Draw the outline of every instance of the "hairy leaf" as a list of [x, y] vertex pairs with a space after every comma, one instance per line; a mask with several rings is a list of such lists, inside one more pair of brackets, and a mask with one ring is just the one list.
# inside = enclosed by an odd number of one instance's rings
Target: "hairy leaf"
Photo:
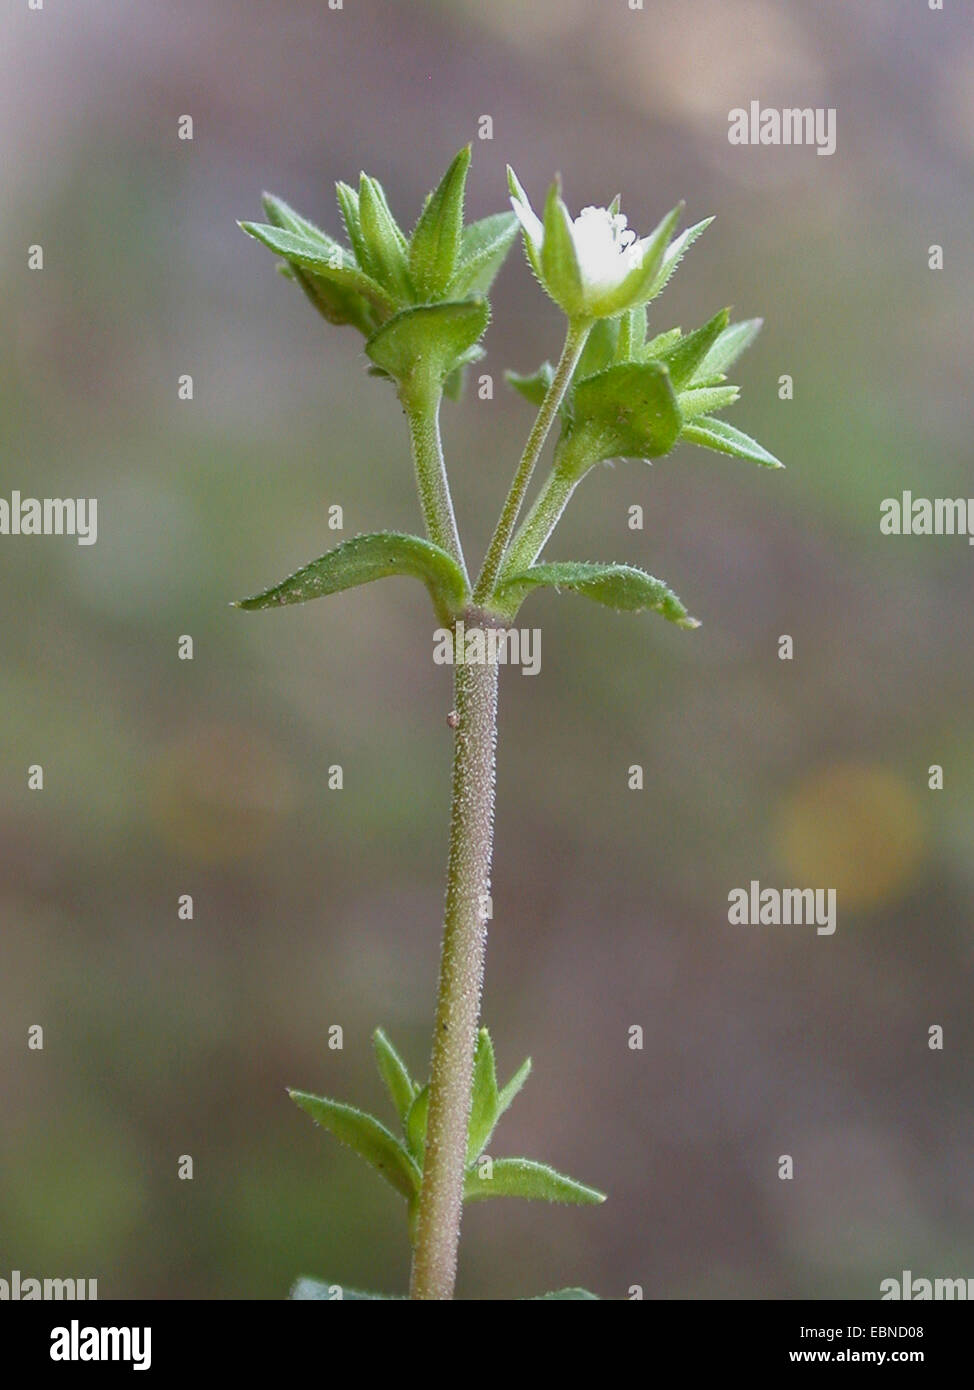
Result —
[[727, 325], [730, 311], [723, 309], [702, 327], [688, 334], [667, 351], [664, 358], [675, 390], [679, 391], [688, 383], [696, 370]]
[[723, 408], [736, 402], [739, 397], [739, 387], [732, 385], [726, 386], [706, 386], [696, 387], [680, 392], [678, 398], [681, 415], [686, 423], [698, 417]]
[[682, 422], [667, 368], [656, 362], [637, 363], [630, 362], [617, 365], [578, 383], [573, 396], [574, 425], [572, 433], [564, 437], [559, 446], [566, 466], [579, 478], [596, 462], [618, 456], [656, 458], [666, 453], [676, 441]]
[[384, 288], [367, 274], [356, 266], [350, 254], [336, 243], [328, 250], [311, 237], [270, 225], [240, 222], [242, 230], [288, 261], [295, 269], [308, 271], [314, 278], [361, 295], [385, 315], [394, 311], [394, 303]]
[[366, 352], [373, 362], [398, 382], [409, 381], [418, 371], [442, 383], [451, 372], [468, 360], [467, 355], [485, 331], [489, 316], [487, 299], [476, 297], [461, 301], [419, 306], [404, 310], [388, 320], [366, 344]]
[[724, 373], [756, 338], [764, 321], [759, 318], [735, 322], [725, 328], [696, 369], [693, 385]]
[[421, 1166], [424, 1158], [429, 1102], [429, 1087], [425, 1084], [415, 1095], [406, 1117], [405, 1128], [407, 1147], [414, 1158]]
[[473, 1069], [472, 1105], [468, 1130], [467, 1163], [473, 1162], [486, 1145], [496, 1123], [499, 1102], [493, 1046], [487, 1029], [482, 1028], [479, 1032], [476, 1044]]
[[[354, 1289], [335, 1283], [330, 1283], [301, 1276], [291, 1288], [290, 1297], [291, 1301], [384, 1301], [405, 1299], [405, 1295], [388, 1294], [368, 1292]], [[539, 1296], [555, 1298], [571, 1296], [573, 1291], [566, 1290], [556, 1294]]]
[[540, 407], [554, 377], [554, 369], [550, 361], [544, 361], [534, 374], [523, 376], [511, 370], [506, 370], [504, 376], [509, 385], [533, 405]]
[[377, 1067], [401, 1122], [405, 1123], [407, 1114], [418, 1089], [417, 1085], [411, 1078], [404, 1062], [382, 1029], [377, 1027], [373, 1035], [373, 1041]]
[[508, 253], [516, 235], [518, 223], [513, 212], [501, 212], [465, 226], [461, 233], [457, 268], [446, 290], [446, 297], [459, 300], [472, 293], [486, 293], [490, 288]]
[[687, 229], [670, 243], [663, 256], [661, 265], [651, 288], [650, 299], [655, 299], [663, 290], [688, 249], [694, 242], [713, 221], [714, 217], [709, 217]]
[[380, 283], [397, 304], [409, 303], [413, 297], [413, 289], [408, 271], [406, 239], [391, 213], [382, 188], [378, 181], [363, 173], [360, 178], [358, 207], [365, 270]]
[[398, 1191], [409, 1199], [420, 1190], [421, 1176], [419, 1169], [402, 1144], [375, 1118], [349, 1105], [290, 1089], [291, 1099], [321, 1125], [374, 1167]]
[[464, 1200], [478, 1200], [499, 1196], [514, 1196], [528, 1199], [579, 1205], [598, 1204], [605, 1200], [605, 1194], [560, 1173], [546, 1165], [532, 1160], [520, 1158], [504, 1158], [493, 1161], [491, 1178], [481, 1178], [475, 1169], [468, 1170], [465, 1180]]
[[722, 453], [752, 461], [767, 467], [782, 468], [783, 464], [749, 436], [720, 419], [704, 416], [685, 426], [681, 438], [687, 442], [714, 450]]
[[598, 1296], [580, 1287], [569, 1287], [539, 1295], [533, 1296], [533, 1301], [546, 1300], [569, 1301], [600, 1301]]
[[249, 611], [303, 602], [338, 592], [388, 576], [405, 575], [423, 580], [430, 592], [436, 612], [449, 625], [450, 616], [461, 610], [467, 598], [467, 585], [456, 562], [441, 548], [420, 537], [401, 533], [381, 532], [352, 538], [272, 587], [235, 605]]
[[498, 596], [502, 603], [522, 596], [529, 590], [541, 586], [574, 591], [617, 610], [634, 612], [653, 610], [682, 628], [695, 628], [700, 624], [688, 615], [682, 603], [663, 582], [637, 568], [621, 564], [584, 562], [553, 562], [539, 565], [505, 579], [498, 589]]
[[468, 144], [457, 153], [435, 191], [430, 195], [411, 238], [409, 253], [409, 269], [417, 292], [421, 298], [439, 298], [444, 292], [456, 269], [460, 247], [465, 187], [472, 149]]

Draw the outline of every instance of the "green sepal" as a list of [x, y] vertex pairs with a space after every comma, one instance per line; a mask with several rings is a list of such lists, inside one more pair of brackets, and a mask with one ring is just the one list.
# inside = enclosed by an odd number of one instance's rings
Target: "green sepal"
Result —
[[465, 188], [472, 147], [468, 144], [457, 153], [438, 186], [429, 197], [411, 238], [408, 258], [410, 275], [416, 291], [421, 299], [437, 299], [442, 297], [456, 270], [460, 248]]
[[362, 240], [362, 265], [376, 281], [381, 284], [398, 307], [413, 302], [414, 293], [408, 270], [406, 239], [391, 213], [383, 190], [378, 181], [362, 173], [360, 179], [358, 206]]
[[579, 383], [574, 391], [572, 402], [574, 421], [572, 431], [559, 442], [559, 451], [563, 464], [578, 478], [596, 462], [613, 457], [657, 458], [667, 453], [676, 441], [682, 422], [667, 368], [658, 362], [630, 363], [616, 365]]
[[754, 462], [766, 467], [783, 468], [783, 464], [774, 456], [746, 434], [720, 419], [703, 416], [684, 428], [680, 439], [722, 453]]
[[404, 1124], [410, 1107], [419, 1088], [412, 1079], [404, 1062], [382, 1029], [378, 1027], [373, 1034], [373, 1043], [377, 1068], [400, 1120]]
[[240, 601], [234, 606], [250, 611], [303, 602], [335, 593], [385, 577], [402, 575], [421, 579], [428, 588], [438, 617], [447, 627], [465, 605], [468, 595], [467, 584], [456, 562], [441, 548], [420, 537], [396, 532], [380, 532], [349, 539], [317, 560], [303, 567], [280, 583], [256, 595]]
[[713, 377], [723, 375], [757, 336], [763, 324], [763, 320], [758, 318], [734, 323], [725, 328], [698, 367], [694, 376], [692, 384], [701, 384]]
[[491, 1178], [481, 1177], [475, 1169], [469, 1169], [465, 1177], [464, 1200], [469, 1201], [504, 1196], [577, 1205], [595, 1205], [605, 1201], [605, 1194], [560, 1173], [545, 1164], [522, 1158], [501, 1158], [493, 1161]]
[[711, 216], [688, 228], [671, 242], [664, 253], [659, 270], [650, 290], [649, 300], [655, 299], [663, 290], [688, 249], [715, 219]]
[[461, 232], [457, 268], [445, 292], [445, 299], [461, 299], [473, 293], [487, 293], [505, 260], [516, 235], [518, 223], [514, 212], [503, 212], [488, 216], [463, 228]]
[[521, 573], [504, 577], [495, 594], [501, 608], [506, 612], [511, 604], [519, 604], [529, 590], [539, 587], [549, 587], [578, 593], [614, 609], [629, 612], [654, 611], [682, 628], [691, 629], [699, 626], [698, 621], [689, 616], [683, 604], [663, 582], [637, 568], [622, 564], [567, 561], [536, 565]]
[[[544, 285], [544, 276], [539, 255], [539, 249], [532, 238], [522, 226], [522, 239], [529, 264], [540, 283]], [[508, 164], [507, 169], [508, 184], [512, 199], [529, 212], [533, 211], [528, 196], [519, 181], [512, 167]]]
[[702, 327], [688, 334], [667, 350], [664, 357], [675, 390], [679, 391], [688, 383], [726, 327], [729, 319], [729, 310], [723, 309]]
[[523, 376], [511, 370], [506, 370], [504, 376], [509, 385], [533, 405], [540, 407], [550, 387], [554, 377], [554, 369], [550, 361], [545, 360], [534, 374]]
[[682, 417], [686, 423], [700, 416], [725, 408], [738, 400], [740, 392], [736, 385], [708, 386], [693, 387], [678, 393], [678, 401]]
[[426, 382], [441, 386], [451, 373], [470, 359], [467, 355], [485, 331], [489, 317], [489, 307], [485, 298], [478, 296], [462, 301], [420, 306], [402, 311], [389, 320], [366, 342], [365, 349], [372, 362], [396, 381], [404, 384], [420, 374]]
[[580, 271], [575, 250], [571, 218], [560, 192], [560, 182], [556, 179], [550, 186], [546, 199], [543, 221], [543, 240], [540, 259], [543, 283], [549, 294], [570, 318], [583, 310], [583, 291]]
[[[299, 1277], [293, 1285], [289, 1296], [291, 1301], [387, 1301], [406, 1300], [406, 1295], [378, 1293], [364, 1291], [305, 1277]], [[556, 1294], [539, 1296], [555, 1298], [571, 1296], [574, 1291], [566, 1290]], [[332, 1290], [340, 1289], [340, 1293], [337, 1297]]]
[[374, 1117], [346, 1104], [289, 1089], [290, 1098], [317, 1122], [377, 1170], [397, 1190], [409, 1200], [418, 1193], [421, 1183], [421, 1171], [403, 1145]]

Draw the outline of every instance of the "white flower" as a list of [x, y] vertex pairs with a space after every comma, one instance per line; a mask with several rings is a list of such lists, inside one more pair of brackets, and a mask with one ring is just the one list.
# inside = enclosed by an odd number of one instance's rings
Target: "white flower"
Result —
[[[570, 316], [611, 317], [636, 304], [647, 302], [680, 209], [669, 214], [650, 235], [639, 240], [615, 204], [609, 207], [587, 206], [572, 220], [555, 184], [549, 193], [544, 222], [536, 214], [512, 170], [508, 170], [512, 205], [522, 228], [529, 259], [544, 287]], [[558, 248], [545, 254], [546, 226], [559, 243]]]

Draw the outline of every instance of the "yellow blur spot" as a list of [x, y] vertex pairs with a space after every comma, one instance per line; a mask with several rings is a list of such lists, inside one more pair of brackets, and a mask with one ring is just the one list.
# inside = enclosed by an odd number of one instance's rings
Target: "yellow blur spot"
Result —
[[841, 764], [814, 773], [795, 788], [781, 807], [778, 829], [780, 851], [789, 886], [836, 888], [839, 909], [872, 909], [899, 899], [914, 881], [924, 855], [924, 829], [916, 792], [902, 777], [880, 766]]

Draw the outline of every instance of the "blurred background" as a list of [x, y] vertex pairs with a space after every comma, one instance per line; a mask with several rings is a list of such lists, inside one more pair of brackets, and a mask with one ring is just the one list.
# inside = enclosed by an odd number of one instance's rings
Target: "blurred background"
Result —
[[[333, 180], [374, 173], [407, 225], [458, 146], [474, 140], [469, 215], [503, 209], [508, 159], [536, 201], [557, 169], [573, 209], [621, 194], [632, 225], [645, 231], [681, 196], [690, 221], [718, 215], [654, 310], [655, 328], [697, 326], [726, 302], [767, 326], [734, 375], [744, 394], [731, 419], [787, 462], [781, 474], [683, 446], [653, 467], [625, 462], [584, 482], [548, 557], [629, 560], [665, 578], [704, 624], [696, 634], [547, 593], [530, 598], [521, 619], [544, 628], [541, 676], [503, 674], [497, 843], [485, 1013], [505, 1076], [529, 1053], [536, 1070], [493, 1147], [542, 1158], [611, 1194], [599, 1210], [484, 1203], [465, 1214], [460, 1295], [495, 1299], [580, 1282], [608, 1297], [874, 1297], [888, 1275], [974, 1276], [971, 1096], [974, 830], [970, 550], [962, 539], [880, 537], [879, 504], [888, 495], [969, 496], [974, 34], [961, 5], [733, 0], [505, 0], [301, 2], [10, 6], [0, 47], [2, 494], [98, 497], [99, 541], [2, 537], [0, 705], [0, 1274], [98, 1278], [101, 1297], [283, 1298], [298, 1273], [389, 1291], [405, 1288], [409, 1257], [400, 1198], [287, 1103], [286, 1084], [353, 1101], [389, 1118], [370, 1056], [370, 1030], [380, 1022], [424, 1076], [436, 978], [449, 791], [449, 672], [431, 663], [431, 614], [422, 586], [394, 580], [279, 613], [244, 614], [227, 607], [359, 531], [420, 526], [401, 414], [388, 384], [367, 379], [359, 335], [325, 325], [234, 220], [256, 216], [266, 187], [336, 234]], [[515, 248], [495, 288], [486, 362], [495, 397], [448, 406], [443, 428], [468, 555], [482, 553], [532, 414], [501, 380], [559, 352], [561, 324]], [[750, 103], [837, 108], [837, 152], [728, 145], [727, 112]], [[838, 930], [728, 926], [727, 892], [750, 883], [837, 888]], [[45, 789], [28, 791], [27, 766], [40, 763]], [[194, 661], [176, 659], [180, 635], [194, 637]], [[928, 270], [929, 245], [944, 246], [944, 270]], [[43, 245], [43, 272], [26, 269], [32, 244]], [[344, 533], [327, 530], [333, 504], [344, 508]]]

